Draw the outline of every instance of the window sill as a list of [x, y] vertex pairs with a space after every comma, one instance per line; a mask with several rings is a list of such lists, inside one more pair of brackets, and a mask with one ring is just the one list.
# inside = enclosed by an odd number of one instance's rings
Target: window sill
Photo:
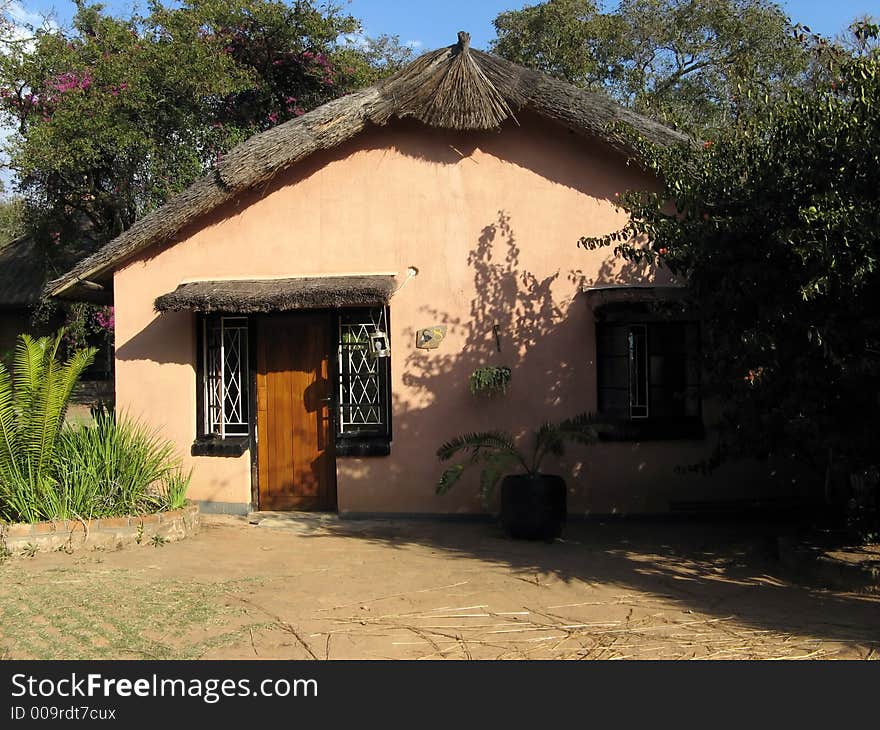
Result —
[[660, 441], [703, 440], [705, 436], [705, 429], [701, 420], [675, 420], [669, 421], [634, 420], [630, 421], [611, 421], [609, 427], [602, 429], [599, 433], [599, 440], [609, 442]]
[[197, 456], [226, 457], [240, 457], [247, 451], [250, 445], [250, 439], [247, 435], [240, 437], [228, 437], [223, 439], [215, 437], [201, 437], [195, 440], [191, 447], [191, 456]]
[[389, 438], [380, 437], [378, 438], [362, 438], [358, 439], [346, 438], [337, 438], [335, 451], [337, 457], [384, 457], [390, 455], [391, 445]]

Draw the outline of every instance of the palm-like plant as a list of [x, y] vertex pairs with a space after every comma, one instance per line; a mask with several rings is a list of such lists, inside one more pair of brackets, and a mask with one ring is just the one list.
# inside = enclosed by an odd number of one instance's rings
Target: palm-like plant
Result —
[[0, 518], [33, 522], [47, 516], [41, 506], [50, 501], [53, 486], [52, 469], [53, 456], [72, 391], [81, 374], [93, 361], [96, 349], [89, 348], [77, 351], [63, 364], [57, 358], [63, 332], [59, 332], [54, 338], [46, 337], [35, 339], [27, 335], [20, 335], [14, 354], [12, 375], [0, 362]]
[[500, 479], [515, 468], [529, 475], [538, 475], [542, 464], [548, 455], [563, 456], [566, 442], [586, 444], [594, 443], [597, 439], [597, 424], [590, 414], [584, 413], [557, 423], [544, 423], [533, 433], [533, 446], [529, 452], [518, 447], [512, 434], [505, 431], [493, 431], [470, 433], [454, 438], [441, 446], [436, 452], [440, 461], [448, 461], [457, 455], [464, 454], [466, 458], [444, 470], [436, 486], [436, 494], [444, 494], [455, 485], [467, 468], [477, 465], [481, 466], [480, 483], [480, 492], [484, 502], [488, 500]]

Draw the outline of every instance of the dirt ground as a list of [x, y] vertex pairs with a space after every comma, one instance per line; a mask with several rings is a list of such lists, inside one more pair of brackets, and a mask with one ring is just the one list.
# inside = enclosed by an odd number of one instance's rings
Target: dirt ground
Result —
[[0, 565], [0, 658], [325, 658], [743, 659], [877, 658], [880, 645], [880, 597], [833, 592], [797, 586], [783, 578], [771, 553], [773, 527], [575, 523], [556, 544], [511, 542], [490, 524], [268, 518], [258, 527], [241, 518], [207, 517], [199, 535], [181, 543], [133, 548], [115, 552], [57, 553], [8, 559]]

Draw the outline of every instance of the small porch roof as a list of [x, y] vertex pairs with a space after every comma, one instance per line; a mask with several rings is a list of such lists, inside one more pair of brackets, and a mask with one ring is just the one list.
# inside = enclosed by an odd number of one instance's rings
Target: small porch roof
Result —
[[616, 284], [612, 285], [584, 286], [582, 290], [597, 320], [610, 321], [620, 320], [625, 321], [630, 320], [636, 315], [645, 320], [691, 318], [693, 314], [688, 305], [688, 289], [682, 285], [655, 285], [647, 284], [625, 285]]
[[393, 274], [365, 275], [310, 277], [279, 279], [199, 281], [181, 283], [175, 290], [157, 298], [154, 305], [158, 312], [191, 310], [201, 312], [263, 313], [305, 309], [334, 308], [352, 306], [373, 306], [386, 304], [396, 287]]

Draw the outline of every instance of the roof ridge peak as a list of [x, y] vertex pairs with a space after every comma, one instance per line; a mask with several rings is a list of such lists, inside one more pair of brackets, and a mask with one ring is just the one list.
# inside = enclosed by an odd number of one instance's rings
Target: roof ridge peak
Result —
[[321, 150], [333, 149], [361, 132], [371, 124], [385, 125], [393, 118], [414, 117], [429, 126], [464, 131], [497, 130], [507, 118], [516, 121], [514, 109], [527, 108], [546, 119], [583, 134], [597, 138], [628, 155], [638, 154], [628, 136], [621, 133], [621, 127], [663, 147], [689, 140], [687, 136], [617, 104], [607, 96], [578, 87], [470, 46], [470, 35], [461, 30], [457, 44], [424, 53], [401, 70], [374, 85], [333, 100], [297, 118], [252, 136], [230, 151], [217, 166], [72, 269], [46, 286], [47, 296], [84, 296], [77, 284], [103, 276], [150, 245], [171, 242], [185, 225], [231, 200], [240, 193], [270, 180], [276, 173]]

